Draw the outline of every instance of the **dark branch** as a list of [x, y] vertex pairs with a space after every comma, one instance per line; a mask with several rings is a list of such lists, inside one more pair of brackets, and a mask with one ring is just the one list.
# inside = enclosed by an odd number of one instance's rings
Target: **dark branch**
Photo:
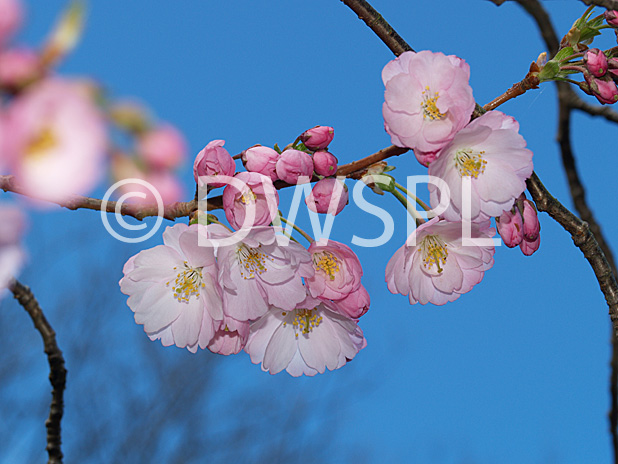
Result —
[[594, 5], [602, 7], [604, 7], [609, 10], [618, 10], [618, 1], [616, 0], [580, 0], [586, 5]]
[[64, 407], [63, 400], [67, 372], [65, 368], [63, 355], [56, 342], [55, 332], [49, 323], [30, 289], [14, 279], [9, 285], [9, 289], [31, 318], [36, 329], [40, 334], [43, 340], [45, 352], [47, 356], [50, 369], [49, 379], [52, 386], [52, 398], [49, 416], [45, 423], [47, 430], [47, 448], [49, 459], [48, 464], [62, 464], [63, 455], [61, 449], [61, 422]]

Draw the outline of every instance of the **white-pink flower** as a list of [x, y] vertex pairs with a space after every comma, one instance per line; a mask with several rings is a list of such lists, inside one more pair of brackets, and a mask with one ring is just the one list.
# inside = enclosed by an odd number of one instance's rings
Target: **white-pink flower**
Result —
[[250, 328], [250, 323], [247, 321], [238, 321], [228, 316], [224, 316], [214, 336], [208, 345], [208, 349], [214, 353], [225, 355], [237, 354], [244, 348], [247, 342]]
[[[492, 267], [494, 250], [493, 246], [464, 245], [462, 237], [462, 222], [448, 222], [436, 217], [417, 228], [410, 236], [404, 245], [391, 258], [386, 269], [386, 282], [391, 293], [407, 295], [411, 304], [419, 303], [424, 304], [430, 303], [441, 305], [457, 299], [460, 295], [469, 291], [482, 280], [485, 271]], [[495, 229], [481, 229], [476, 223], [471, 224], [471, 235], [475, 238], [491, 238], [495, 233]]]
[[13, 169], [18, 181], [29, 195], [54, 200], [61, 200], [72, 194], [85, 194], [93, 187], [103, 173], [102, 163], [106, 148], [106, 135], [104, 121], [101, 113], [87, 93], [86, 89], [74, 82], [55, 78], [50, 78], [35, 85], [13, 101], [7, 112], [7, 146], [9, 157], [14, 163]]
[[25, 219], [23, 213], [16, 207], [0, 204], [0, 299], [3, 295], [5, 290], [9, 283], [20, 271], [24, 260], [25, 254], [20, 244], [21, 238], [25, 228]]
[[258, 226], [246, 231], [247, 235], [240, 243], [218, 247], [217, 258], [219, 266], [219, 282], [223, 291], [224, 313], [239, 321], [245, 321], [260, 318], [268, 309], [269, 305], [274, 305], [282, 309], [291, 310], [306, 297], [306, 291], [301, 279], [311, 277], [314, 271], [311, 262], [311, 256], [307, 250], [297, 243], [290, 241], [285, 247], [277, 244], [274, 228], [266, 226]]
[[469, 121], [475, 105], [471, 87], [468, 82], [470, 73], [468, 64], [456, 56], [433, 53], [429, 51], [405, 52], [385, 66], [382, 73], [382, 78], [386, 88], [383, 109], [386, 131], [391, 135], [392, 143], [398, 146], [407, 147], [424, 152], [433, 152], [438, 150], [451, 140]]
[[[240, 191], [234, 184], [230, 183], [225, 187], [222, 198], [225, 214], [230, 224], [234, 229], [238, 229], [270, 224], [277, 215], [279, 200], [278, 194], [270, 178], [262, 174], [255, 172], [240, 172], [233, 177], [242, 184]], [[247, 217], [251, 215], [248, 210], [252, 208], [255, 214], [252, 221], [247, 224], [243, 225]]]
[[142, 251], [128, 260], [123, 269], [124, 276], [120, 281], [121, 291], [129, 296], [127, 303], [135, 315], [135, 322], [144, 326], [144, 330], [152, 341], [159, 339], [164, 346], [175, 345], [193, 352], [197, 351], [198, 346], [204, 349], [210, 343], [223, 318], [221, 291], [217, 283], [217, 268], [213, 247], [198, 246], [199, 225], [188, 225], [180, 223], [167, 228], [163, 235], [164, 244]]
[[[429, 165], [429, 174], [443, 179], [450, 187], [450, 207], [442, 214], [447, 220], [456, 221], [462, 219], [462, 201], [471, 201], [471, 220], [477, 222], [485, 221], [492, 217], [500, 216], [502, 212], [510, 209], [514, 202], [526, 188], [525, 181], [533, 172], [532, 152], [526, 148], [526, 142], [519, 132], [519, 125], [513, 118], [498, 111], [491, 111], [475, 120], [459, 132], [451, 142], [441, 150], [437, 159]], [[443, 194], [434, 184], [429, 184], [431, 206], [438, 205]], [[471, 198], [464, 198], [462, 194], [462, 178], [469, 176], [471, 183]]]
[[328, 303], [308, 297], [291, 310], [284, 310], [272, 305], [266, 314], [251, 324], [249, 339], [244, 349], [250, 356], [253, 363], [261, 364], [262, 370], [275, 374], [285, 369], [291, 375], [295, 377], [302, 375], [312, 376], [318, 373], [324, 373], [326, 369], [332, 370], [340, 368], [353, 358], [367, 344], [362, 331], [355, 321], [335, 312]]

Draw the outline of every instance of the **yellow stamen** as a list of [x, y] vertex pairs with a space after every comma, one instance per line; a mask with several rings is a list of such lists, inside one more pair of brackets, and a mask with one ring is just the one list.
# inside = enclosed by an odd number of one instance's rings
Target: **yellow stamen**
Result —
[[237, 256], [241, 275], [245, 280], [252, 279], [257, 275], [259, 275], [267, 271], [266, 264], [266, 259], [273, 259], [268, 257], [257, 248], [253, 248], [242, 244], [237, 248]]
[[41, 130], [33, 137], [29, 141], [25, 149], [25, 153], [27, 157], [36, 158], [43, 156], [48, 151], [56, 147], [57, 141], [55, 134], [49, 127], [46, 127]]
[[295, 337], [298, 338], [298, 332], [305, 334], [309, 334], [315, 328], [319, 326], [323, 319], [322, 317], [317, 315], [317, 310], [314, 314], [315, 308], [313, 310], [307, 309], [299, 309], [297, 310], [295, 318], [292, 323], [294, 328], [297, 332]]
[[422, 253], [423, 265], [426, 269], [430, 270], [435, 263], [438, 273], [442, 273], [444, 269], [443, 268], [446, 263], [448, 255], [447, 245], [438, 235], [429, 235], [424, 237], [420, 245], [420, 248]]
[[315, 270], [321, 270], [328, 276], [331, 281], [335, 279], [335, 274], [339, 271], [338, 258], [330, 252], [324, 250], [324, 252], [313, 253], [313, 262]]
[[461, 177], [470, 176], [476, 178], [484, 172], [487, 162], [482, 156], [486, 151], [475, 152], [470, 149], [461, 149], [456, 152], [454, 160], [459, 173]]
[[423, 92], [423, 102], [421, 106], [423, 113], [423, 118], [433, 120], [431, 121], [445, 119], [446, 114], [440, 112], [437, 106], [437, 102], [439, 98], [439, 92], [435, 92], [432, 97], [430, 94], [430, 90], [428, 85]]
[[[199, 299], [200, 289], [206, 286], [202, 282], [203, 278], [202, 271], [203, 267], [191, 268], [185, 260], [184, 267], [178, 273], [172, 287], [174, 297], [180, 302], [188, 302], [190, 297], [194, 295]], [[169, 286], [171, 282], [167, 282], [165, 286]], [[173, 270], [177, 270], [176, 266]]]

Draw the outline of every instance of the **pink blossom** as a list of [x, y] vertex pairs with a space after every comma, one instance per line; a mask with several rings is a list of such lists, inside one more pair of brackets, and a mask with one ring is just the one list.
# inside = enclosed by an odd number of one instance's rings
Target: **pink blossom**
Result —
[[14, 172], [19, 182], [29, 195], [57, 201], [63, 200], [72, 194], [85, 194], [93, 187], [103, 172], [102, 163], [106, 147], [106, 137], [104, 121], [101, 113], [94, 103], [77, 84], [69, 81], [53, 78], [41, 82], [31, 87], [14, 101], [8, 109], [7, 126], [9, 157], [15, 161]]
[[605, 55], [600, 49], [594, 48], [586, 51], [584, 55], [583, 60], [586, 65], [586, 67], [591, 74], [596, 77], [601, 77], [607, 72], [608, 68], [608, 63], [607, 59]]
[[326, 243], [312, 243], [308, 250], [312, 257], [313, 266], [315, 273], [312, 277], [305, 279], [305, 283], [312, 297], [339, 300], [345, 298], [353, 292], [357, 291], [361, 285], [361, 279], [363, 272], [360, 261], [356, 255], [348, 246], [329, 239]]
[[152, 168], [159, 169], [172, 169], [178, 166], [186, 157], [187, 149], [185, 138], [173, 125], [165, 124], [148, 131], [139, 137], [138, 141], [137, 150], [139, 154]]
[[4, 291], [14, 277], [15, 278], [21, 269], [25, 258], [25, 254], [20, 244], [22, 234], [24, 233], [26, 220], [22, 212], [16, 207], [4, 204], [0, 204], [0, 298], [2, 298]]
[[311, 211], [324, 214], [328, 213], [334, 216], [340, 213], [347, 204], [349, 196], [347, 186], [341, 181], [335, 178], [324, 178], [317, 182], [314, 186], [310, 195], [304, 200]]
[[208, 345], [208, 349], [214, 353], [225, 355], [237, 354], [244, 348], [247, 342], [249, 333], [250, 325], [248, 321], [238, 321], [226, 315], [221, 322], [214, 336]]
[[242, 190], [238, 190], [234, 185], [227, 185], [223, 193], [223, 205], [226, 217], [233, 228], [238, 230], [242, 228], [249, 208], [255, 209], [255, 216], [253, 222], [245, 225], [244, 228], [249, 227], [270, 224], [277, 214], [279, 201], [279, 196], [270, 178], [261, 174], [254, 172], [240, 172], [233, 177], [244, 184]]
[[324, 373], [326, 369], [333, 370], [342, 367], [367, 345], [362, 331], [355, 321], [335, 312], [330, 303], [307, 297], [290, 311], [273, 306], [259, 319], [251, 324], [249, 339], [245, 348], [254, 364], [261, 364], [262, 370], [275, 374], [285, 369], [289, 374], [295, 377], [303, 375], [312, 376], [318, 373]]
[[424, 152], [420, 150], [416, 149], [415, 148], [414, 153], [416, 158], [419, 163], [424, 166], [427, 167], [436, 159], [439, 152], [438, 151], [428, 152]]
[[300, 137], [305, 146], [311, 150], [318, 150], [327, 148], [334, 137], [334, 131], [333, 127], [325, 126], [317, 126], [304, 132]]
[[[460, 295], [469, 291], [482, 280], [485, 271], [493, 266], [494, 246], [464, 245], [462, 238], [462, 222], [448, 222], [436, 217], [416, 228], [405, 243], [391, 258], [386, 269], [386, 282], [391, 293], [407, 295], [411, 304], [419, 303], [424, 304], [430, 303], [441, 305], [456, 300]], [[474, 222], [471, 226], [472, 237], [488, 238], [495, 234], [495, 229], [482, 229]]]
[[23, 17], [23, 8], [20, 0], [0, 0], [0, 46], [4, 45], [13, 35], [21, 25]]
[[536, 208], [533, 203], [529, 200], [525, 199], [523, 202], [523, 230], [524, 238], [529, 241], [535, 241], [539, 235], [540, 231], [540, 225]]
[[198, 245], [198, 235], [200, 226], [180, 223], [166, 229], [163, 235], [164, 244], [142, 251], [128, 260], [123, 269], [124, 276], [120, 281], [121, 292], [129, 296], [127, 303], [135, 315], [135, 322], [144, 326], [144, 330], [151, 340], [160, 340], [164, 346], [175, 345], [195, 353], [198, 346], [203, 349], [210, 343], [223, 318], [221, 290], [217, 282], [217, 265], [212, 247], [203, 247]]
[[614, 10], [605, 10], [604, 15], [605, 19], [608, 24], [609, 25], [613, 27], [618, 27], [618, 11]]
[[37, 78], [41, 72], [39, 55], [33, 50], [29, 48], [14, 48], [0, 52], [0, 86], [4, 88], [15, 90]]
[[496, 218], [496, 224], [498, 232], [502, 238], [506, 246], [512, 248], [520, 244], [523, 239], [523, 220], [520, 212], [517, 206], [515, 206], [510, 210], [504, 211], [501, 216]]
[[[526, 188], [525, 181], [533, 172], [532, 152], [526, 148], [526, 142], [518, 132], [519, 126], [515, 119], [498, 111], [490, 111], [472, 122], [465, 128], [461, 130], [449, 144], [443, 148], [438, 157], [429, 167], [429, 174], [443, 179], [450, 188], [450, 206], [443, 214], [444, 218], [451, 221], [462, 220], [462, 177], [469, 176], [471, 183], [471, 198], [464, 199], [471, 202], [471, 220], [479, 222], [501, 215], [503, 211], [510, 209], [514, 202]], [[429, 184], [431, 206], [439, 205], [442, 193], [434, 184]]]
[[618, 88], [615, 83], [609, 75], [607, 75], [601, 78], [596, 78], [585, 71], [584, 76], [589, 88], [589, 93], [595, 96], [600, 103], [605, 104], [612, 104], [618, 101]]
[[283, 152], [276, 163], [276, 170], [278, 178], [289, 184], [293, 184], [308, 182], [312, 177], [314, 168], [311, 156], [305, 152], [293, 149], [288, 149]]
[[237, 244], [219, 247], [217, 257], [219, 265], [219, 281], [222, 287], [225, 314], [239, 321], [255, 320], [267, 312], [269, 304], [285, 310], [291, 310], [306, 297], [306, 291], [301, 279], [311, 277], [314, 272], [311, 262], [311, 256], [305, 248], [294, 242], [289, 242], [287, 246], [278, 246], [273, 227], [259, 226], [249, 230], [247, 236]]
[[535, 252], [537, 251], [540, 245], [540, 235], [537, 235], [536, 239], [532, 240], [529, 240], [524, 237], [524, 238], [520, 244], [520, 248], [523, 254], [527, 256], [531, 256]]
[[336, 157], [327, 151], [321, 150], [314, 153], [313, 157], [314, 169], [317, 174], [323, 176], [332, 176], [336, 174], [337, 170], [337, 165], [338, 161]]
[[247, 171], [256, 172], [269, 177], [273, 182], [277, 180], [276, 165], [280, 155], [274, 149], [259, 145], [257, 145], [242, 152], [242, 160]]
[[392, 143], [398, 146], [421, 150], [423, 152], [435, 152], [451, 140], [469, 121], [475, 105], [471, 87], [468, 83], [470, 72], [468, 64], [456, 56], [433, 53], [429, 51], [406, 52], [387, 64], [382, 73], [382, 78], [386, 88], [383, 109], [386, 130], [391, 136]]
[[333, 304], [339, 313], [347, 316], [353, 319], [357, 319], [363, 316], [368, 310], [370, 306], [370, 298], [369, 294], [363, 285], [359, 285], [361, 286], [355, 291], [351, 293], [346, 297], [340, 300], [333, 301]]
[[[199, 185], [203, 185], [199, 178], [201, 176], [215, 176], [220, 175], [229, 176], [233, 176], [235, 172], [235, 164], [233, 159], [227, 150], [223, 147], [225, 140], [213, 140], [206, 145], [198, 154], [194, 163], [194, 174], [195, 182]], [[226, 183], [210, 183], [211, 187], [218, 188], [224, 186]]]

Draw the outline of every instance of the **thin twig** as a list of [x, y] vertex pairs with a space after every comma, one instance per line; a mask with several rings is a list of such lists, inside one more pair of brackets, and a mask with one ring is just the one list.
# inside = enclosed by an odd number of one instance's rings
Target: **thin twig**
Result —
[[64, 409], [63, 396], [66, 383], [66, 372], [63, 355], [56, 342], [56, 335], [30, 289], [14, 279], [9, 285], [9, 289], [31, 318], [36, 329], [40, 334], [43, 340], [45, 352], [47, 356], [50, 369], [49, 379], [52, 386], [52, 398], [49, 415], [45, 423], [47, 430], [47, 444], [46, 448], [49, 456], [48, 464], [62, 464], [63, 455], [61, 449], [61, 421]]
[[594, 5], [602, 7], [604, 7], [609, 10], [618, 10], [618, 1], [616, 0], [580, 0], [586, 5]]

